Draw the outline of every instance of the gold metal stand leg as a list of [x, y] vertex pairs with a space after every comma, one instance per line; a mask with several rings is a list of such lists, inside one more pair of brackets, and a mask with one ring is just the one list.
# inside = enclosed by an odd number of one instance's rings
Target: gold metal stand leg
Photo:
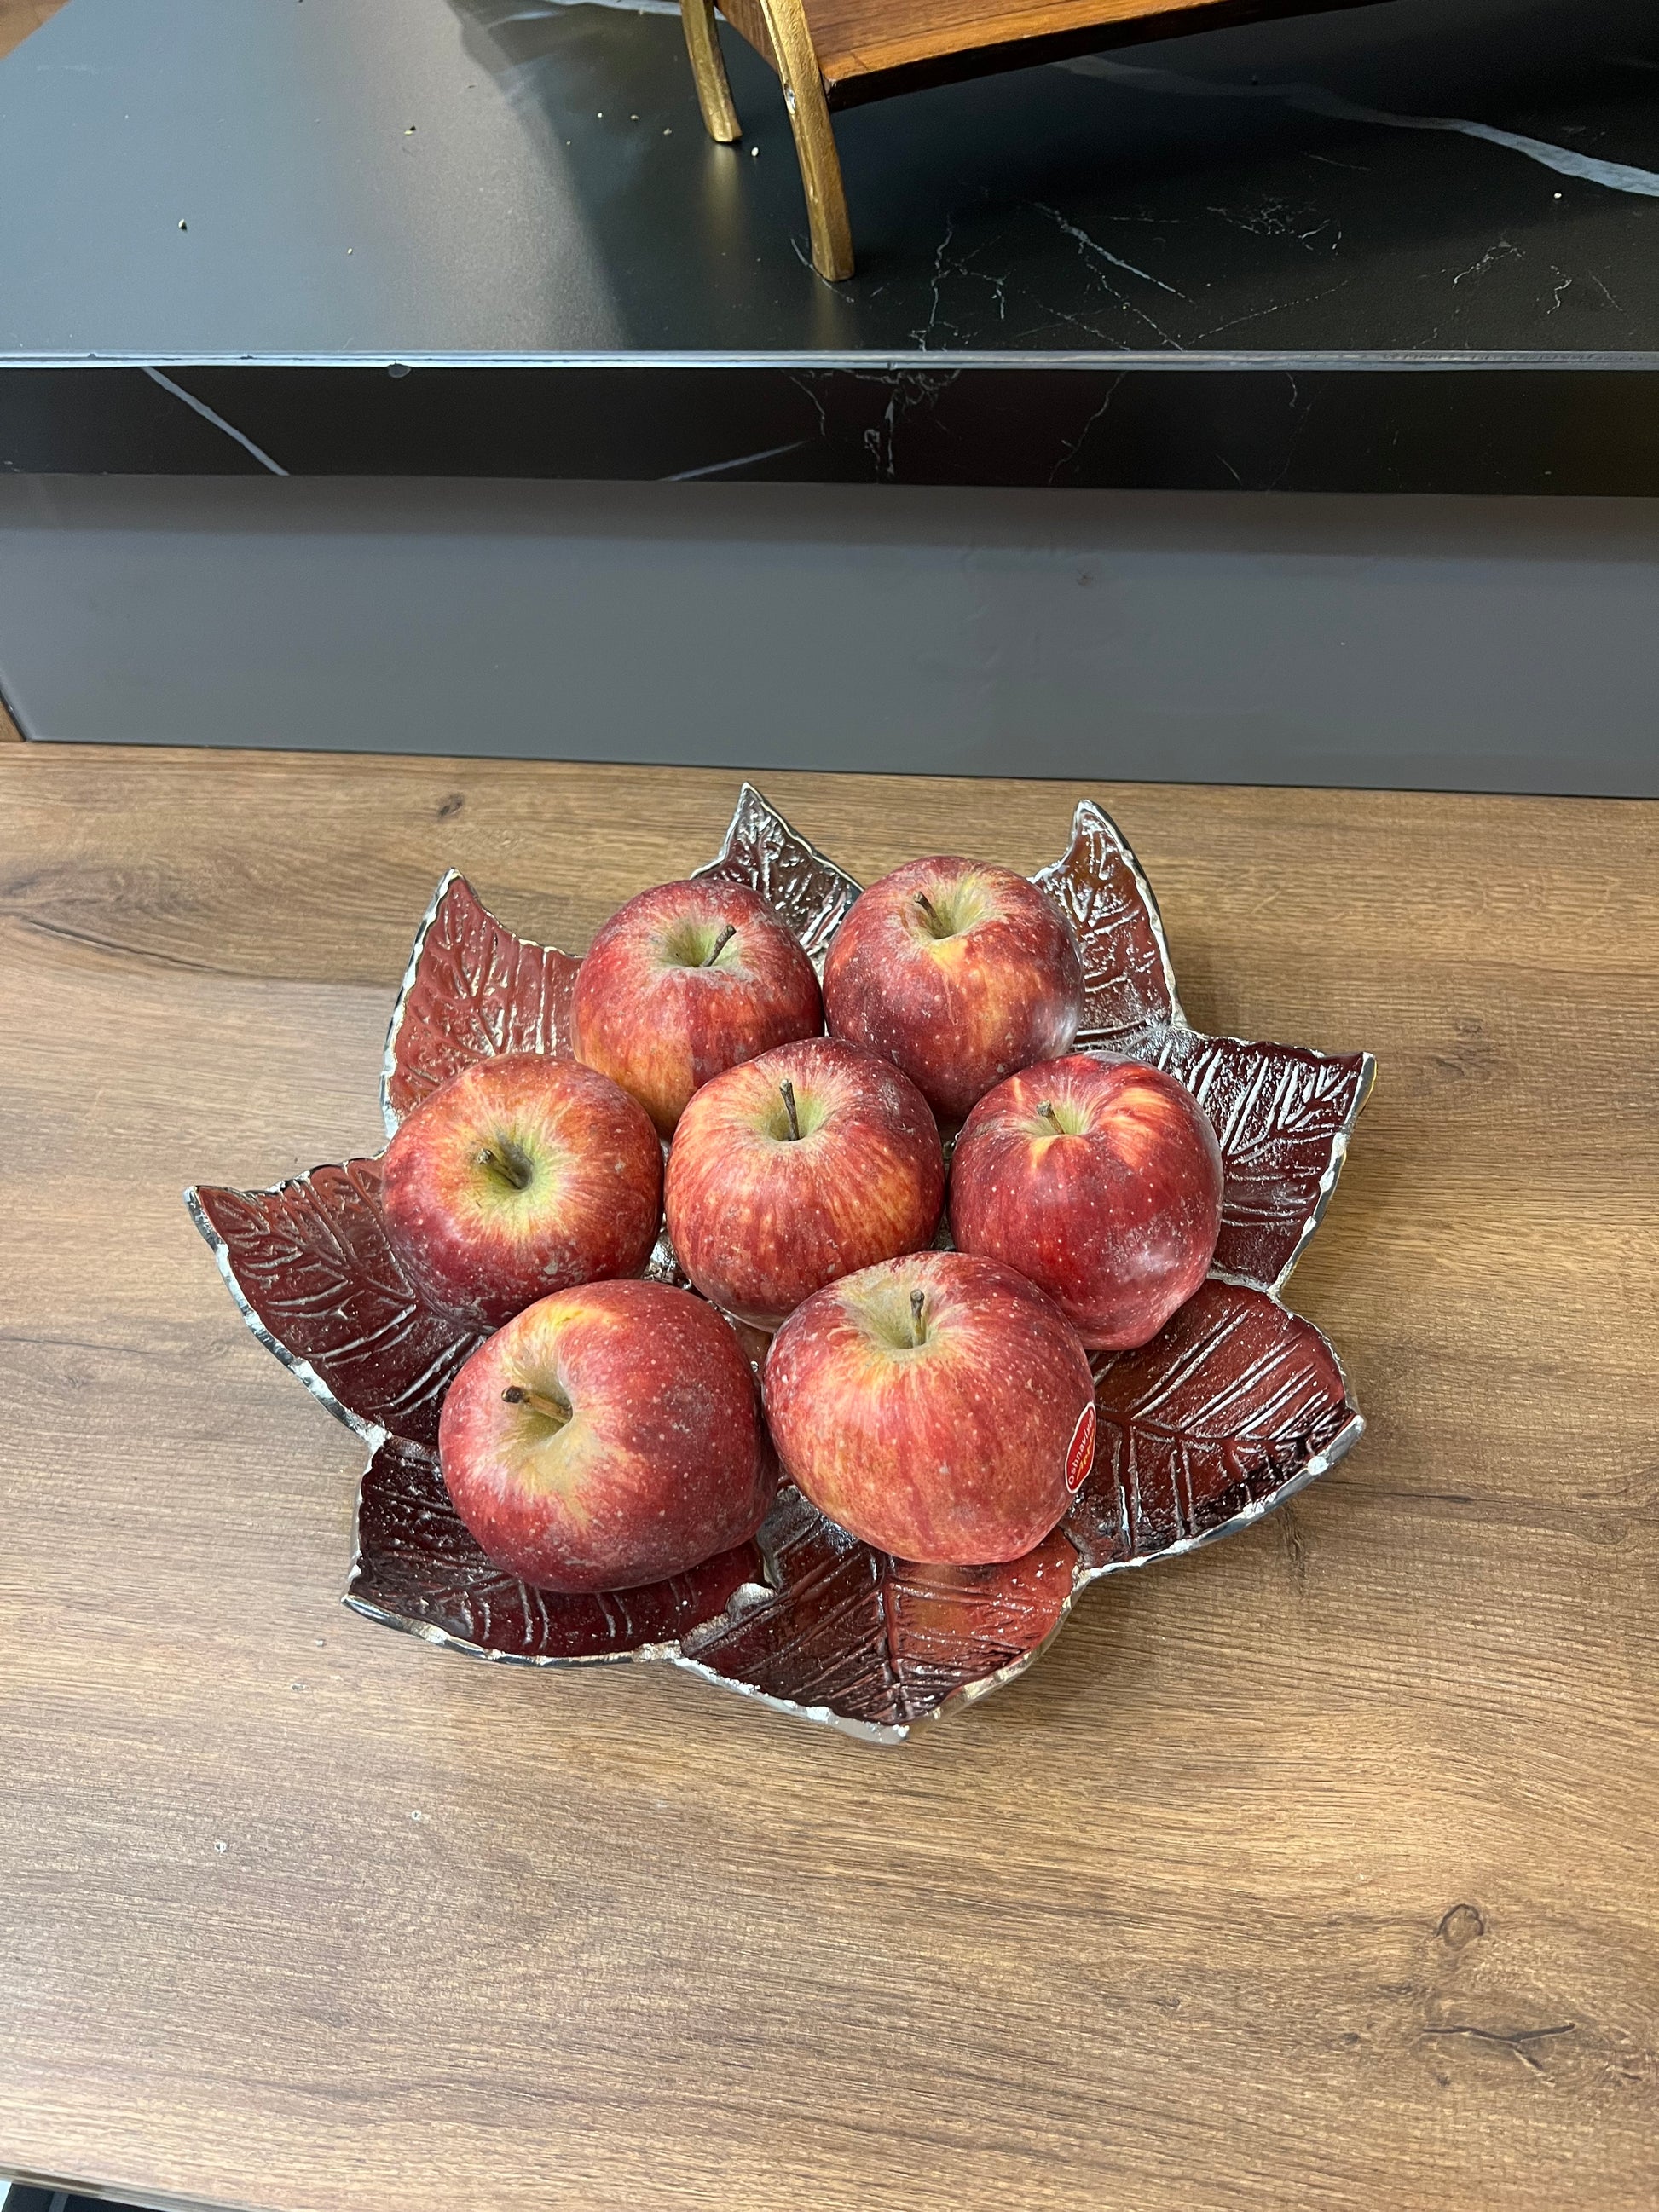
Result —
[[854, 275], [854, 259], [841, 169], [820, 72], [801, 0], [759, 0], [781, 82], [792, 126], [808, 213], [812, 263], [818, 274], [830, 283], [843, 281]]
[[681, 0], [682, 21], [702, 118], [709, 136], [720, 143], [732, 143], [741, 137], [741, 127], [732, 95], [719, 40], [713, 0]]

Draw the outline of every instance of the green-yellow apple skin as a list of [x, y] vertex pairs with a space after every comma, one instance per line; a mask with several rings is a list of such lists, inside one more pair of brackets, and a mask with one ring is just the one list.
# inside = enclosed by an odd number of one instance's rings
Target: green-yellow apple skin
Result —
[[853, 905], [835, 939], [825, 963], [823, 995], [830, 1031], [889, 1058], [916, 1084], [943, 1122], [955, 1124], [995, 1084], [1021, 1066], [1068, 1052], [1080, 1020], [1085, 985], [1079, 947], [1069, 921], [1037, 886], [1008, 869], [959, 857], [932, 857], [908, 862], [867, 889]]
[[661, 1147], [647, 1114], [623, 1089], [585, 1066], [539, 1054], [514, 1054], [480, 1061], [449, 1079], [409, 1115], [388, 1146], [383, 1168], [382, 1206], [388, 1238], [407, 1275], [432, 1305], [479, 1328], [496, 1328], [534, 1300], [578, 1282], [638, 1273], [647, 1261], [659, 1229]]
[[460, 1517], [493, 1563], [528, 1583], [562, 1594], [627, 1589], [669, 1578], [746, 1540], [758, 1529], [777, 1486], [776, 1462], [761, 1419], [754, 1373], [730, 1324], [693, 1293], [648, 1280], [609, 1280], [563, 1291], [529, 1306], [471, 1355], [449, 1388], [440, 1417], [441, 1474]]
[[781, 1047], [716, 1077], [696, 1093], [679, 1120], [665, 1179], [667, 1224], [677, 1255], [696, 1287], [723, 1309], [763, 1329], [775, 1328], [805, 1298], [839, 1277], [932, 1243], [945, 1195], [945, 1166], [937, 1123], [921, 1092], [890, 1061], [844, 1042], [822, 1036]]
[[1174, 1078], [1148, 1065], [1073, 1054], [1027, 1068], [1002, 1083], [975, 1106], [957, 1139], [952, 1158], [950, 1204], [952, 1233], [958, 1248], [1001, 1261], [1028, 1276], [1055, 1301], [1091, 1350], [1122, 1350], [1145, 1345], [1196, 1291], [1210, 1268], [1221, 1225], [1224, 1172], [1216, 1133], [1191, 1092]]
[[1091, 1460], [1096, 1401], [1088, 1358], [1074, 1330], [1050, 1300], [1025, 1279], [998, 1262], [954, 1252], [927, 1251], [883, 1262], [829, 1285], [800, 1305], [775, 1334], [763, 1375], [766, 1414], [786, 1474], [818, 1510], [867, 1544], [917, 1562], [981, 1565], [1018, 1559], [1042, 1540], [1061, 1519]]
[[713, 1076], [780, 1044], [822, 1031], [822, 1001], [817, 976], [799, 942], [761, 896], [744, 886], [702, 878], [662, 884], [629, 901], [599, 928], [577, 973], [571, 1001], [576, 1057], [619, 1083], [644, 1105], [664, 1138], [670, 1136], [691, 1096]]

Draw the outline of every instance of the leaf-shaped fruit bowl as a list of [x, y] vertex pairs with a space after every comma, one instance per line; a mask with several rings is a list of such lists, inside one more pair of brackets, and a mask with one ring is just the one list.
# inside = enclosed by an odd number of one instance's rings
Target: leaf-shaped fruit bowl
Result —
[[[726, 1687], [869, 1741], [888, 1742], [1023, 1672], [1060, 1626], [1080, 1589], [1099, 1577], [1187, 1551], [1248, 1526], [1336, 1462], [1364, 1429], [1332, 1346], [1277, 1295], [1326, 1207], [1374, 1072], [1370, 1056], [1202, 1036], [1185, 1021], [1153, 896], [1126, 841], [1098, 807], [1079, 805], [1070, 850], [1036, 878], [1076, 926], [1088, 987], [1079, 1050], [1153, 1061], [1185, 1081], [1214, 1123], [1225, 1164], [1224, 1221], [1212, 1276], [1149, 1346], [1096, 1359], [1100, 1437], [1092, 1474], [1058, 1529], [1013, 1564], [969, 1569], [915, 1565], [873, 1552], [785, 1489], [755, 1541], [661, 1584], [604, 1595], [558, 1596], [521, 1583], [489, 1564], [449, 1504], [434, 1449], [443, 1392], [478, 1339], [426, 1308], [401, 1271], [383, 1231], [378, 1159], [356, 1159], [262, 1191], [195, 1187], [185, 1199], [251, 1329], [368, 1447], [346, 1604], [369, 1618], [484, 1658], [538, 1666], [665, 1659]], [[390, 1027], [381, 1086], [387, 1132], [445, 1079], [483, 1056], [524, 1049], [568, 1056], [575, 957], [516, 939], [452, 872], [422, 921]], [[771, 901], [821, 969], [826, 949], [860, 888], [745, 785], [720, 855], [698, 872], [748, 884]], [[665, 1234], [649, 1272], [684, 1283]]]

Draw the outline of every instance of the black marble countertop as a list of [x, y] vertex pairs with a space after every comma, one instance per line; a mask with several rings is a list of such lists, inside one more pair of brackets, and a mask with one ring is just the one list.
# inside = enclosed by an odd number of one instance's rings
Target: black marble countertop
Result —
[[528, 0], [73, 0], [0, 64], [0, 466], [16, 471], [380, 472], [1362, 489], [1659, 492], [1659, 9], [1651, 0], [1407, 0], [1148, 45], [883, 101], [836, 118], [860, 270], [834, 289], [811, 271], [798, 175], [776, 81], [735, 36], [724, 34], [745, 139], [719, 149], [702, 132], [673, 0], [633, 7]]

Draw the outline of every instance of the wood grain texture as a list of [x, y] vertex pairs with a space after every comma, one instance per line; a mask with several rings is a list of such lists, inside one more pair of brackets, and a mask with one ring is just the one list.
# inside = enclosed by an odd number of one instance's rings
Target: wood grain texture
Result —
[[[820, 71], [831, 106], [838, 107], [953, 78], [1031, 64], [1056, 55], [1348, 5], [1370, 4], [1370, 0], [805, 0], [805, 10]], [[777, 66], [760, 0], [720, 0], [720, 10], [762, 56]]]
[[[1341, 1344], [1372, 1433], [1334, 1474], [1250, 1537], [1092, 1591], [1044, 1664], [995, 1698], [896, 1753], [874, 1752], [649, 1668], [547, 1677], [462, 1661], [341, 1612], [358, 1449], [246, 1334], [177, 1197], [187, 1179], [252, 1184], [376, 1146], [381, 1037], [413, 925], [449, 864], [514, 928], [577, 950], [617, 900], [713, 853], [735, 794], [732, 775], [528, 764], [15, 748], [0, 755], [0, 1197], [7, 1263], [0, 1272], [0, 2166], [283, 2212], [491, 2208], [1060, 2208], [1650, 2206], [1659, 2166], [1659, 1758], [1651, 1717], [1659, 1595], [1652, 1402], [1659, 813], [1635, 804], [1102, 787], [1158, 888], [1188, 1013], [1206, 1029], [1376, 1048], [1382, 1073], [1342, 1185], [1288, 1296]], [[803, 831], [866, 879], [919, 850], [969, 850], [1030, 870], [1064, 848], [1074, 787], [769, 775], [765, 788]]]
[[9, 53], [56, 13], [65, 0], [0, 0], [0, 58]]

